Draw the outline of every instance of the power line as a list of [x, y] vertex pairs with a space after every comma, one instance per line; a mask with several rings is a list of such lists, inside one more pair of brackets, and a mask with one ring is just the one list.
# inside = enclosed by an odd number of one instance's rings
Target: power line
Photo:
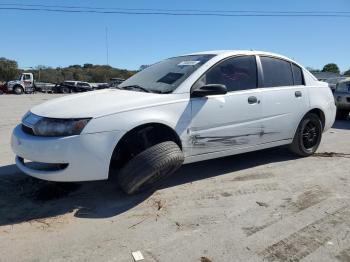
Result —
[[[11, 4], [2, 3], [0, 6], [4, 6], [27, 7], [32, 7], [51, 8], [76, 9], [99, 10], [108, 10], [131, 11], [141, 11], [164, 12], [187, 12], [210, 13], [248, 13], [271, 14], [350, 14], [350, 11], [269, 11], [247, 10], [211, 10], [189, 9], [162, 9], [140, 8], [130, 8], [100, 7], [78, 6], [51, 5], [33, 4], [17, 4], [9, 3]], [[84, 10], [79, 10], [82, 11]]]
[[143, 12], [139, 11], [109, 11], [89, 9], [83, 10], [79, 10], [52, 8], [43, 8], [9, 7], [0, 7], [0, 10], [26, 11], [42, 11], [47, 12], [70, 13], [84, 13], [107, 14], [134, 15], [153, 15], [176, 16], [202, 16], [225, 17], [322, 17], [345, 18], [350, 18], [350, 12], [345, 14], [339, 13], [276, 13], [237, 13], [233, 14], [227, 13], [217, 13], [213, 12], [209, 13], [187, 13], [164, 11], [154, 11], [150, 12], [146, 11]]

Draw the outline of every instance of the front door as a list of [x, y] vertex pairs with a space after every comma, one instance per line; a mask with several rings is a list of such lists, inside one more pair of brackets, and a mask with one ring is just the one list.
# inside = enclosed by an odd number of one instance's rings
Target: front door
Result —
[[260, 100], [261, 100], [260, 90], [257, 87], [257, 72], [255, 56], [239, 56], [226, 59], [210, 69], [194, 84], [193, 90], [207, 84], [222, 84], [227, 86], [228, 93], [224, 95], [213, 95], [205, 97], [195, 98], [191, 98], [192, 115], [192, 119], [189, 131], [190, 135], [191, 155], [203, 154], [236, 149], [254, 146], [260, 143], [262, 131], [261, 126], [261, 119], [262, 113]]

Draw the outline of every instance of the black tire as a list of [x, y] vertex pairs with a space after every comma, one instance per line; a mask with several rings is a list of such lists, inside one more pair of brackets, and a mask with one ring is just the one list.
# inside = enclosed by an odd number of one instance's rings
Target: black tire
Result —
[[349, 110], [339, 109], [337, 109], [336, 118], [338, 120], [346, 120], [349, 115]]
[[71, 92], [70, 88], [66, 87], [61, 87], [61, 92], [65, 94], [71, 93]]
[[171, 141], [167, 141], [154, 145], [143, 151], [130, 160], [119, 172], [118, 177], [119, 184], [125, 193], [130, 194], [134, 194], [154, 187], [159, 182], [172, 174], [182, 165], [184, 158], [182, 151], [177, 144]]
[[15, 86], [13, 89], [13, 90], [16, 95], [20, 95], [24, 93], [24, 91], [22, 87], [20, 86]]
[[306, 157], [314, 154], [318, 147], [321, 141], [323, 129], [321, 120], [318, 116], [312, 113], [307, 113], [301, 121], [298, 127], [296, 132], [292, 143], [290, 146], [291, 151], [299, 156]]

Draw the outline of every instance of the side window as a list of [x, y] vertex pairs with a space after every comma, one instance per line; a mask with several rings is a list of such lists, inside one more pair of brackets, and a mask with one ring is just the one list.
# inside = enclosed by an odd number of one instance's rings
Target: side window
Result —
[[24, 76], [24, 80], [30, 80], [30, 75], [25, 74]]
[[293, 77], [291, 65], [289, 62], [276, 58], [261, 56], [263, 57], [260, 57], [261, 62], [263, 71], [264, 83], [264, 87], [290, 86], [294, 85], [293, 81]]
[[292, 64], [292, 68], [294, 80], [294, 85], [302, 85], [304, 84], [303, 80], [303, 76], [302, 69], [296, 65], [294, 64]]
[[194, 86], [195, 90], [206, 84], [224, 84], [227, 88], [228, 92], [257, 88], [257, 72], [256, 61], [255, 56], [241, 56], [228, 59], [222, 62], [210, 69], [198, 80]]

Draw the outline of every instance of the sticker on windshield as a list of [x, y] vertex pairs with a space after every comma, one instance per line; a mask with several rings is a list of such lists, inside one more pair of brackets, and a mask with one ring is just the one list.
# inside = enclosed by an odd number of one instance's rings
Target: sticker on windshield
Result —
[[179, 63], [178, 66], [193, 66], [198, 64], [199, 63], [201, 62], [199, 61], [183, 61]]

